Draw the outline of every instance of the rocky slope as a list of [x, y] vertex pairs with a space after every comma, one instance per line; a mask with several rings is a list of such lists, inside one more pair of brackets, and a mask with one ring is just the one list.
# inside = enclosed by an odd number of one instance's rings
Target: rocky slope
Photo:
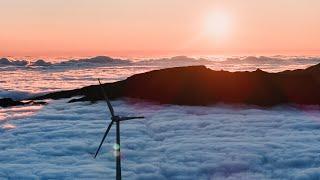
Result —
[[[182, 105], [208, 105], [220, 102], [227, 103], [237, 103], [250, 104], [262, 106], [270, 106], [290, 103], [310, 105], [320, 105], [320, 64], [302, 70], [286, 71], [275, 73], [269, 73], [258, 69], [252, 72], [238, 72], [216, 71], [209, 69], [204, 66], [198, 66], [180, 67], [157, 70], [131, 76], [125, 80], [112, 83], [107, 83], [103, 85], [105, 91], [111, 99], [125, 97], [149, 100], [161, 103], [177, 104]], [[82, 101], [95, 101], [103, 99], [100, 85], [93, 85], [78, 89], [56, 92], [32, 98], [32, 100], [69, 98], [77, 96], [82, 96], [79, 98], [74, 98], [69, 102]]]

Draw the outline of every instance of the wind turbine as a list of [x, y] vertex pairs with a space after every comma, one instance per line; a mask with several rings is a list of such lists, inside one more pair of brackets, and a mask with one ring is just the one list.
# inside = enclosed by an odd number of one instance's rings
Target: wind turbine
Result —
[[100, 81], [100, 79], [98, 79], [101, 89], [102, 93], [107, 104], [111, 115], [111, 121], [106, 130], [99, 146], [94, 156], [94, 158], [96, 158], [106, 137], [110, 130], [114, 122], [115, 124], [116, 122], [116, 143], [114, 147], [114, 148], [116, 152], [115, 154], [116, 158], [116, 180], [121, 180], [121, 163], [120, 144], [120, 121], [123, 121], [135, 119], [140, 119], [144, 118], [143, 116], [133, 117], [128, 117], [118, 116], [114, 114], [114, 110], [108, 98]]

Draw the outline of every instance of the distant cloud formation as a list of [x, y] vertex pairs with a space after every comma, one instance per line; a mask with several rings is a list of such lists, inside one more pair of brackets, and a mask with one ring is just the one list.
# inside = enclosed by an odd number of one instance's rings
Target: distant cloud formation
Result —
[[28, 65], [28, 61], [24, 60], [10, 60], [6, 58], [1, 58], [0, 61], [0, 67], [5, 66], [24, 66]]
[[26, 60], [13, 60], [15, 59], [10, 60], [6, 58], [1, 58], [0, 61], [0, 67], [11, 66], [26, 66], [24, 67], [33, 66], [45, 67], [48, 66], [76, 66], [74, 65], [83, 66], [87, 66], [94, 65], [101, 66], [106, 65], [104, 66], [111, 65], [120, 65], [126, 64], [131, 62], [127, 60], [117, 59], [105, 56], [98, 56], [96, 57], [84, 59], [76, 59], [78, 60], [73, 59], [56, 63], [52, 63], [49, 61], [47, 61], [40, 59], [33, 62], [30, 62]]
[[[86, 68], [97, 67], [120, 66], [118, 65], [127, 66], [135, 66], [139, 65], [146, 66], [172, 67], [179, 66], [204, 65], [214, 69], [219, 69], [229, 70], [229, 66], [238, 67], [246, 67], [242, 65], [249, 65], [253, 68], [259, 68], [264, 67], [272, 69], [272, 67], [284, 66], [305, 65], [312, 65], [320, 63], [320, 57], [289, 56], [273, 56], [269, 57], [265, 56], [254, 56], [234, 57], [221, 59], [211, 58], [196, 58], [185, 56], [177, 56], [166, 58], [147, 59], [141, 60], [134, 60], [115, 58], [110, 57], [106, 56], [95, 56], [97, 57], [78, 59], [72, 59], [58, 62], [54, 63], [48, 60], [44, 60], [40, 59], [35, 61], [30, 62], [26, 60], [17, 60], [5, 58], [0, 58], [0, 67], [24, 67], [43, 68], [41, 67], [57, 69], [61, 68], [66, 69], [71, 68]], [[235, 70], [241, 70], [240, 68]]]
[[239, 64], [258, 64], [256, 65], [263, 64], [277, 64], [281, 65], [288, 64], [286, 65], [295, 64], [303, 64], [307, 62], [310, 63], [315, 63], [315, 64], [320, 62], [320, 57], [316, 57], [312, 58], [308, 57], [289, 57], [289, 58], [284, 56], [280, 57], [276, 57], [258, 56], [260, 57], [252, 56], [246, 56], [248, 57], [240, 58], [229, 58], [223, 63], [229, 63], [234, 64], [238, 63]]

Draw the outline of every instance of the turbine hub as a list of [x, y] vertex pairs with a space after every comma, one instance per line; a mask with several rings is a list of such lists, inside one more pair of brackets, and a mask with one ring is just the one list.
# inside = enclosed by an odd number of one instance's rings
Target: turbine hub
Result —
[[118, 116], [115, 116], [111, 117], [111, 120], [116, 121], [114, 122], [120, 121], [121, 118]]

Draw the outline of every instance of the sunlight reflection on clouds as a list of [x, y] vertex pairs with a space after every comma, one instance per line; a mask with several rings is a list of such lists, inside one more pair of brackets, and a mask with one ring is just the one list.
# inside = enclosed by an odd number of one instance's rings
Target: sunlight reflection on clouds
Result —
[[16, 127], [16, 126], [12, 124], [7, 123], [5, 124], [4, 124], [0, 127], [3, 127], [1, 128], [7, 130], [11, 129], [15, 129]]
[[11, 120], [22, 119], [30, 116], [34, 114], [38, 111], [44, 107], [42, 106], [37, 106], [39, 105], [31, 106], [27, 105], [29, 106], [21, 106], [5, 108], [0, 108], [0, 123], [1, 121], [3, 122], [7, 120]]

